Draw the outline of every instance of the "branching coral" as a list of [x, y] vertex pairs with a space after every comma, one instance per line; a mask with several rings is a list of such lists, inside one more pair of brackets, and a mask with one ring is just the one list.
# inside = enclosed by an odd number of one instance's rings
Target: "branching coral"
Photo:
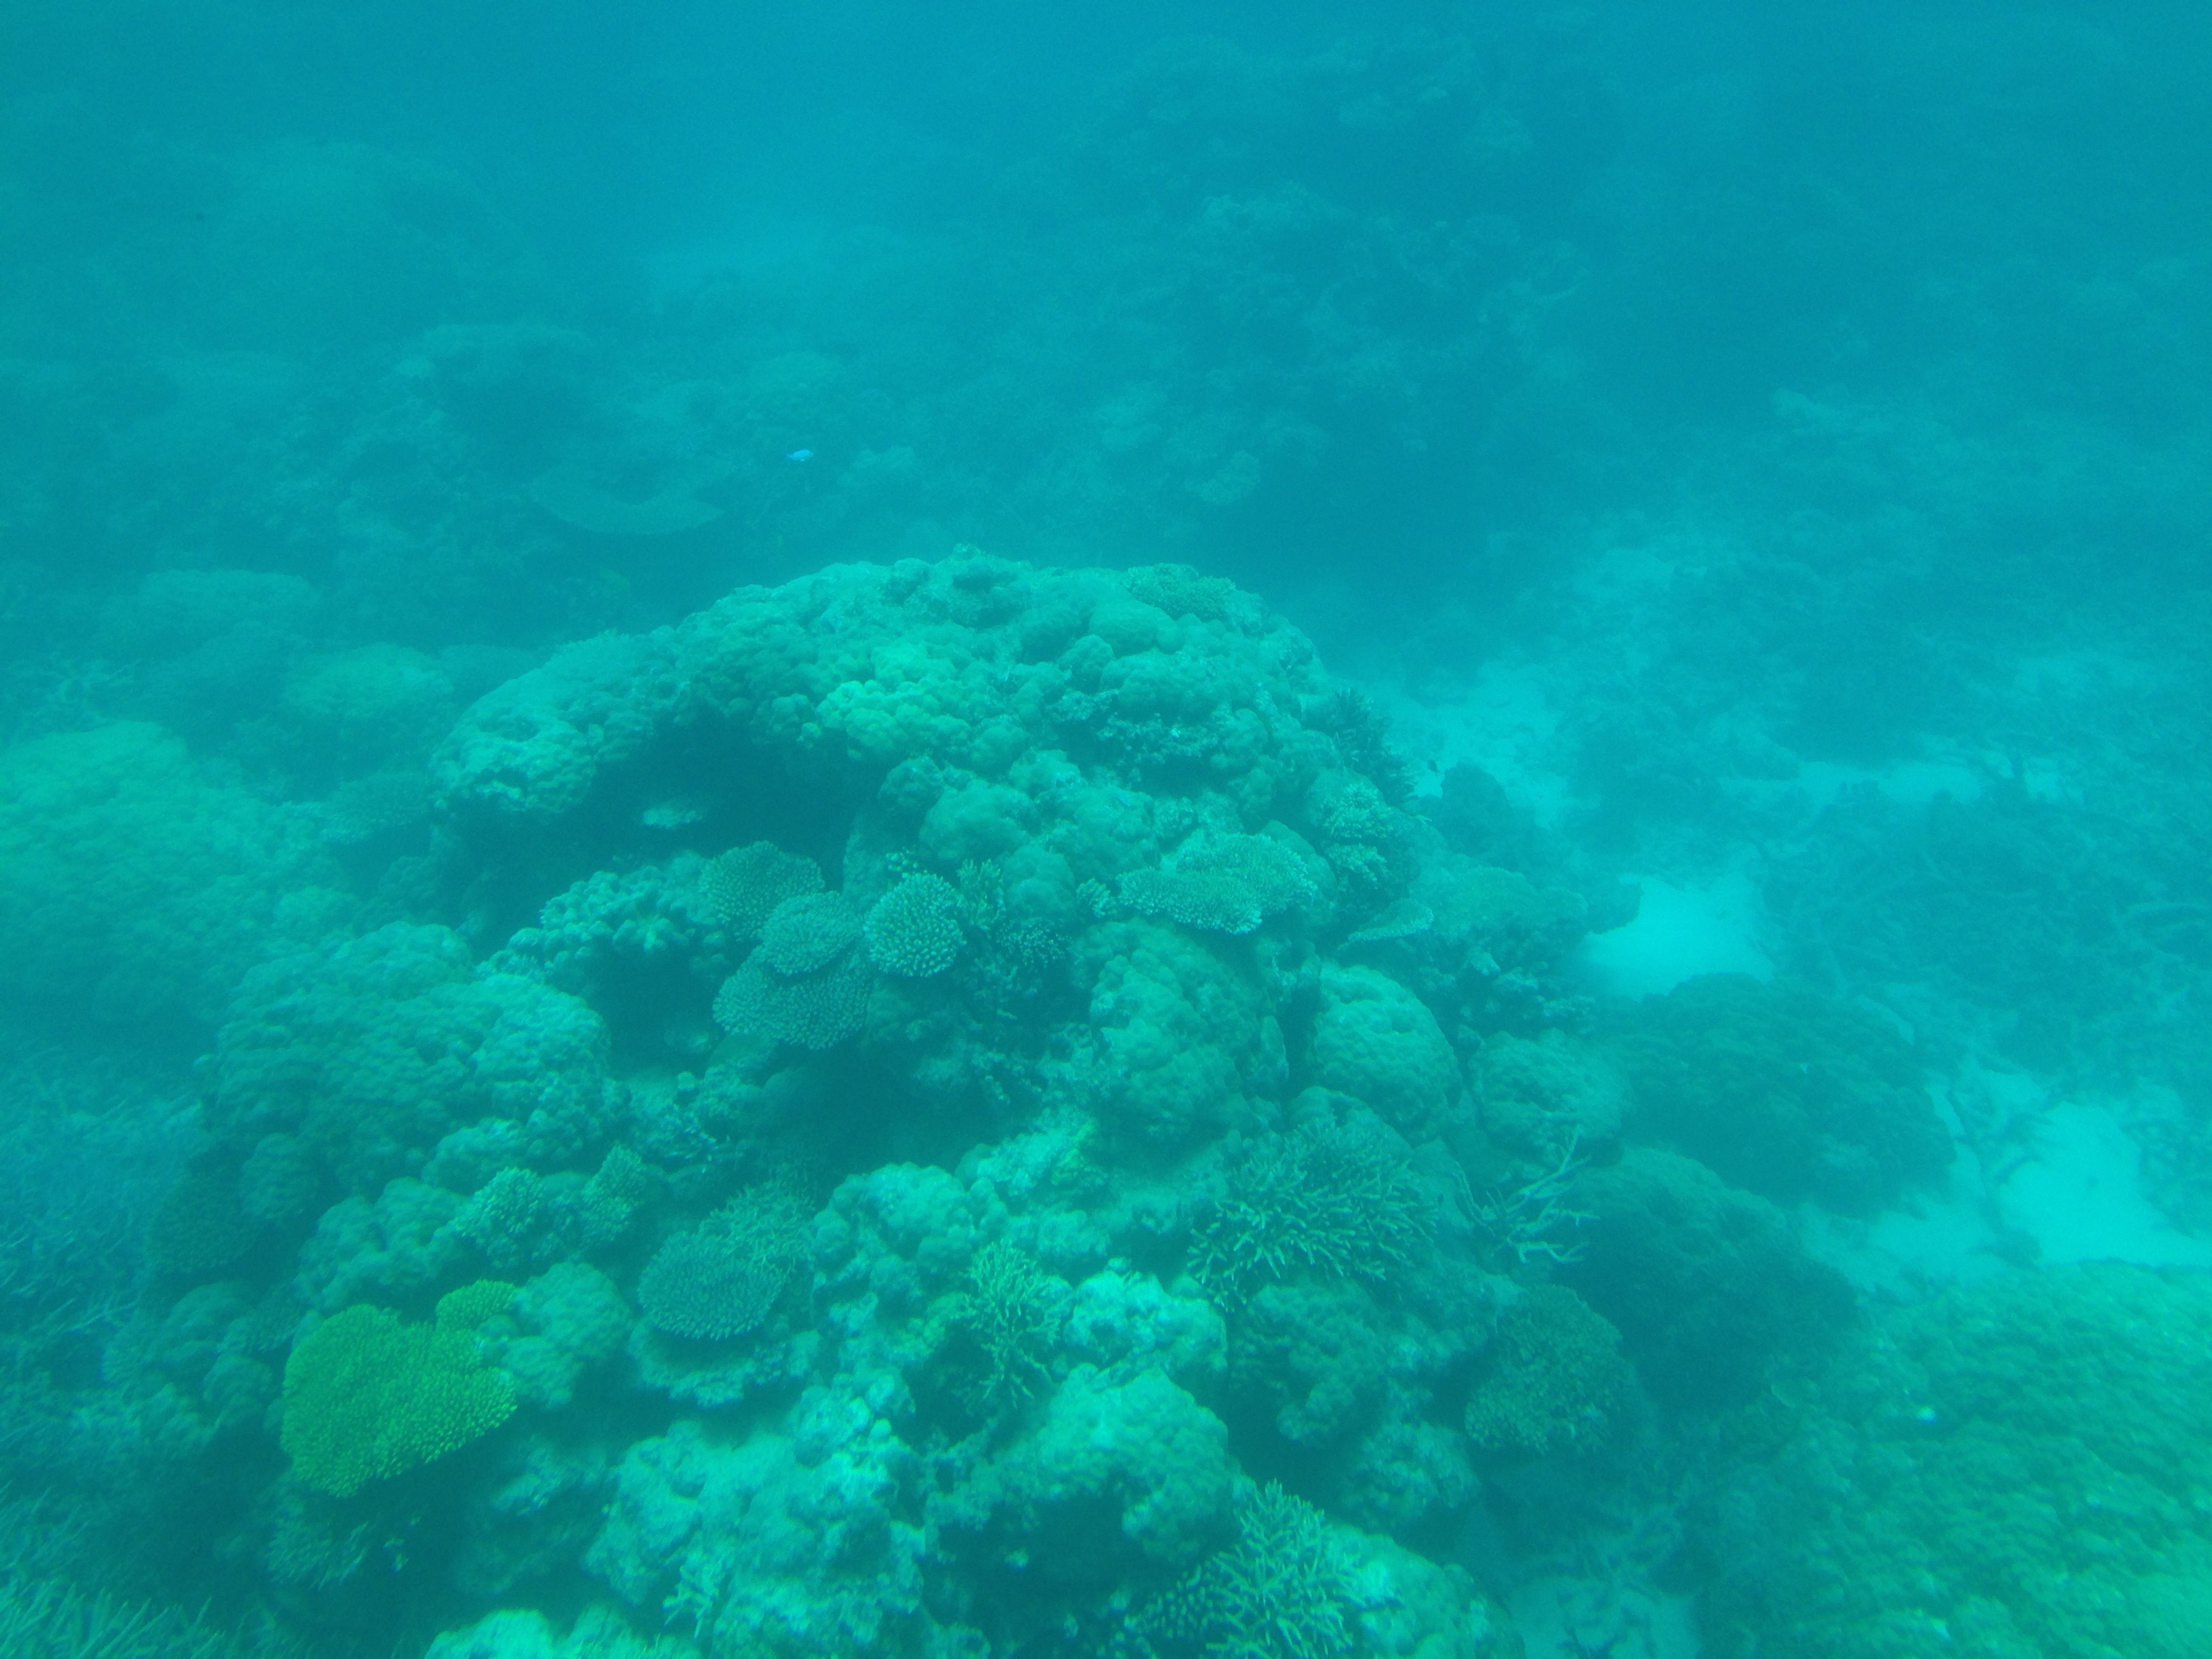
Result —
[[960, 1306], [959, 1317], [973, 1332], [992, 1363], [986, 1389], [991, 1395], [1025, 1395], [1048, 1374], [1046, 1363], [1060, 1324], [1059, 1304], [1067, 1287], [1042, 1271], [1031, 1254], [1008, 1242], [994, 1241], [978, 1249], [969, 1268], [969, 1289]]
[[1534, 1263], [1566, 1266], [1583, 1260], [1587, 1247], [1570, 1235], [1595, 1218], [1593, 1213], [1568, 1202], [1577, 1177], [1588, 1163], [1578, 1157], [1579, 1129], [1571, 1131], [1552, 1168], [1516, 1187], [1493, 1188], [1477, 1198], [1461, 1175], [1461, 1200], [1468, 1217], [1486, 1244], [1492, 1266], [1525, 1267]]
[[1192, 1247], [1191, 1272], [1218, 1299], [1238, 1299], [1259, 1283], [1307, 1271], [1378, 1280], [1407, 1263], [1429, 1234], [1429, 1205], [1400, 1147], [1380, 1127], [1370, 1124], [1309, 1126], [1258, 1145], [1231, 1176], [1228, 1191], [1198, 1232]]
[[960, 892], [943, 878], [930, 873], [908, 874], [872, 908], [866, 921], [866, 934], [869, 955], [876, 968], [904, 978], [924, 979], [943, 973], [955, 963], [963, 942], [962, 918], [963, 907]]
[[861, 918], [842, 893], [826, 891], [792, 896], [781, 902], [761, 925], [758, 960], [774, 973], [787, 978], [810, 974], [830, 965], [849, 948], [860, 933]]
[[15, 1659], [243, 1659], [246, 1646], [197, 1618], [177, 1611], [87, 1592], [60, 1579], [9, 1577], [0, 1578], [0, 1650]]
[[637, 1295], [647, 1320], [658, 1331], [690, 1340], [717, 1341], [744, 1334], [766, 1317], [799, 1262], [805, 1212], [793, 1194], [777, 1186], [752, 1188], [693, 1231], [677, 1233], [665, 1241], [640, 1276]]
[[821, 870], [812, 860], [787, 852], [763, 840], [727, 852], [706, 864], [699, 884], [714, 912], [732, 933], [742, 938], [756, 934], [778, 905], [788, 899], [821, 891], [824, 884]]
[[714, 1004], [714, 1018], [726, 1031], [766, 1038], [801, 1048], [822, 1051], [834, 1047], [859, 1033], [865, 1016], [870, 987], [869, 965], [855, 953], [848, 953], [814, 973], [792, 976], [778, 975], [756, 954], [724, 983]]
[[319, 1326], [294, 1348], [284, 1374], [282, 1442], [299, 1480], [339, 1498], [449, 1455], [500, 1425], [515, 1408], [514, 1386], [504, 1374], [483, 1365], [471, 1332], [441, 1322], [434, 1326], [409, 1326], [387, 1310], [357, 1304]]
[[1322, 1512], [1272, 1482], [1261, 1487], [1247, 1482], [1236, 1498], [1237, 1543], [1211, 1557], [1181, 1583], [1148, 1605], [1131, 1621], [1133, 1652], [1145, 1659], [1328, 1659], [1355, 1652], [1355, 1618], [1360, 1598], [1354, 1560], [1333, 1535]]
[[1120, 879], [1121, 901], [1140, 915], [1163, 916], [1186, 927], [1235, 934], [1251, 933], [1267, 917], [1314, 901], [1319, 888], [1296, 851], [1284, 842], [1267, 836], [1200, 834], [1178, 849], [1170, 866], [1130, 871]]

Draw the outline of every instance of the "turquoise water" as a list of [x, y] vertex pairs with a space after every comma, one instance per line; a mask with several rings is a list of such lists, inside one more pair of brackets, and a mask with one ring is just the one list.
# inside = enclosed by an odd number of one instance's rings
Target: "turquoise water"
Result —
[[2212, 21], [2160, 4], [637, 7], [15, 2], [0, 37], [0, 1651], [45, 1659], [2195, 1659], [2212, 1650]]

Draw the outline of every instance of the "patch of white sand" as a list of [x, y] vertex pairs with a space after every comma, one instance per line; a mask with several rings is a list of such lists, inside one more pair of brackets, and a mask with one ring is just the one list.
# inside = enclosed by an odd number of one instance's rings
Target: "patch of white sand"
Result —
[[1507, 661], [1485, 662], [1472, 681], [1449, 702], [1425, 702], [1401, 694], [1376, 691], [1392, 720], [1395, 738], [1411, 757], [1436, 767], [1436, 776], [1462, 763], [1479, 767], [1497, 781], [1510, 801], [1547, 830], [1556, 827], [1571, 803], [1567, 781], [1555, 768], [1561, 720], [1533, 665]]
[[2037, 1240], [2046, 1261], [2122, 1261], [2148, 1266], [2212, 1266], [2212, 1243], [2179, 1231], [2142, 1192], [2142, 1150], [2117, 1115], [2106, 1106], [2071, 1103], [2056, 1105], [2042, 1115], [2031, 1132], [2032, 1155], [2010, 1171], [1996, 1191], [1998, 1211], [2007, 1223]]
[[1700, 1649], [1690, 1598], [1662, 1594], [1647, 1586], [1554, 1577], [1532, 1581], [1512, 1592], [1508, 1606], [1528, 1659], [1577, 1659], [1601, 1653], [1610, 1659], [1694, 1659]]
[[1758, 944], [1764, 921], [1759, 892], [1747, 876], [1734, 872], [1702, 886], [1677, 884], [1656, 878], [1640, 878], [1641, 902], [1636, 918], [1626, 926], [1588, 937], [1579, 950], [1582, 963], [1597, 988], [1606, 994], [1632, 997], [1665, 993], [1688, 978], [1714, 973], [1745, 973], [1763, 980], [1771, 978], [1775, 963]]

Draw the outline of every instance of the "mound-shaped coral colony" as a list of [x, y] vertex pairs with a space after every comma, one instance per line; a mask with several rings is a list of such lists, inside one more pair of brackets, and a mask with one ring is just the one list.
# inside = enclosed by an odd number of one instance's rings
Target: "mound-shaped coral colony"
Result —
[[[1327, 679], [1305, 639], [1248, 594], [1180, 568], [1046, 572], [965, 551], [941, 563], [838, 567], [775, 590], [745, 589], [669, 629], [576, 644], [478, 702], [436, 754], [436, 844], [386, 882], [383, 925], [333, 929], [311, 855], [214, 781], [183, 780], [194, 810], [246, 826], [225, 904], [289, 943], [244, 977], [206, 1074], [209, 1142], [150, 1231], [167, 1313], [110, 1360], [149, 1457], [216, 1462], [257, 1484], [229, 1541], [302, 1625], [434, 1632], [439, 1657], [575, 1655], [1505, 1656], [1516, 1639], [1461, 1565], [1477, 1506], [1537, 1540], [1637, 1487], [1665, 1413], [1796, 1413], [1826, 1437], [1777, 1479], [1811, 1483], [1869, 1419], [1899, 1457], [1894, 1414], [1812, 1383], [1853, 1299], [1797, 1243], [1781, 1204], [1868, 1214], [1942, 1174], [1948, 1147], [1902, 1037], [1808, 992], [1717, 979], [1602, 1017], [1562, 981], [1583, 901], [1455, 849], [1416, 806], [1372, 713]], [[88, 995], [171, 972], [173, 935], [135, 956], [121, 899], [104, 909], [68, 811], [19, 850], [119, 943]], [[1932, 1570], [1883, 1607], [1896, 1630], [2029, 1628], [2039, 1608]], [[185, 763], [129, 729], [28, 756], [66, 805], [122, 763]], [[1831, 1529], [1808, 1575], [1923, 1524], [1875, 1507]], [[1810, 1655], [1865, 1601], [1824, 1577], [1795, 1608]], [[175, 994], [195, 1004], [243, 945], [216, 927]], [[1937, 1325], [1923, 1321], [1888, 1363], [1935, 1375]], [[1713, 1604], [1722, 1638], [1763, 1628], [1741, 1587]], [[1972, 1366], [1954, 1365], [1934, 1409], [1971, 1413]], [[2087, 1279], [2102, 1310], [2166, 1294]], [[150, 843], [180, 870], [199, 857], [173, 828]], [[16, 964], [65, 985], [75, 963]], [[2035, 1324], [2017, 1296], [1985, 1316]]]

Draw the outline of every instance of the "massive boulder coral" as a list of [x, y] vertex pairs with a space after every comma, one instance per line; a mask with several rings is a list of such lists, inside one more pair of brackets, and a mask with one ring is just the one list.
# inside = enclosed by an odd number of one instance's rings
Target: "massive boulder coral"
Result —
[[940, 563], [837, 567], [775, 590], [744, 589], [671, 629], [576, 646], [478, 702], [441, 750], [435, 765], [448, 809], [464, 819], [525, 825], [653, 795], [679, 779], [704, 812], [736, 823], [768, 779], [799, 771], [817, 781], [817, 793], [866, 802], [903, 763], [927, 757], [929, 779], [902, 778], [866, 815], [951, 859], [1001, 856], [1037, 836], [1064, 854], [1077, 879], [1113, 878], [1159, 854], [1138, 800], [1134, 837], [1093, 832], [1130, 816], [1094, 796], [1102, 788], [1221, 798], [1253, 831], [1276, 817], [1296, 825], [1308, 790], [1322, 772], [1343, 765], [1332, 740], [1304, 722], [1303, 705], [1330, 692], [1304, 636], [1243, 594], [1214, 617], [1175, 617], [1135, 599], [1115, 572], [1045, 572], [972, 554]]
[[580, 1000], [494, 964], [480, 971], [459, 937], [442, 927], [394, 923], [335, 949], [305, 952], [276, 960], [250, 975], [220, 1036], [210, 1120], [217, 1131], [242, 1147], [289, 1135], [339, 1191], [365, 1197], [394, 1177], [419, 1172], [445, 1136], [485, 1121], [501, 1126], [516, 1162], [574, 1159], [599, 1135], [608, 1107], [605, 1074], [605, 1032], [599, 1017]]
[[[1461, 974], [1498, 975], [1492, 935], [1409, 895], [1425, 866], [1450, 855], [1362, 770], [1388, 751], [1348, 736], [1339, 696], [1303, 635], [1243, 593], [1201, 584], [1206, 603], [1172, 614], [1145, 599], [1185, 588], [1105, 570], [1045, 571], [964, 550], [941, 563], [836, 567], [772, 590], [747, 589], [648, 637], [588, 641], [479, 701], [439, 751], [434, 768], [472, 907], [539, 926], [521, 937], [542, 954], [548, 892], [614, 885], [592, 872], [670, 845], [641, 826], [671, 797], [688, 803], [672, 872], [702, 858], [696, 880], [727, 937], [662, 930], [695, 975], [750, 936], [760, 942], [720, 986], [714, 1017], [744, 1043], [797, 1059], [859, 1048], [885, 1061], [917, 1099], [882, 1116], [922, 1123], [978, 1112], [1004, 1131], [1012, 1113], [1060, 1101], [1092, 1115], [1124, 1158], [1175, 1158], [1212, 1134], [1265, 1122], [1303, 1073], [1372, 1107], [1411, 1135], [1434, 1134], [1461, 1088], [1444, 1023], [1421, 1001], [1433, 985], [1456, 1020]], [[1420, 934], [1401, 983], [1392, 964], [1322, 965], [1316, 954], [1343, 940], [1396, 939]], [[1320, 972], [1323, 1006], [1303, 1054], [1285, 1015]], [[621, 1031], [614, 994], [583, 988]], [[1456, 895], [1475, 878], [1454, 866], [1445, 884]], [[1548, 933], [1554, 963], [1573, 928]]]
[[78, 1012], [145, 1030], [179, 1024], [203, 1030], [217, 1019], [242, 975], [271, 950], [321, 936], [349, 910], [307, 818], [268, 804], [195, 759], [179, 738], [150, 723], [125, 722], [40, 738], [0, 752], [0, 992], [25, 1001], [58, 1000]]
[[1711, 1578], [1701, 1619], [1711, 1651], [1725, 1659], [1919, 1659], [2126, 1654], [2132, 1659], [2187, 1659], [2212, 1650], [2212, 1533], [2203, 1495], [2212, 1488], [2212, 1279], [2112, 1263], [2018, 1273], [1888, 1314], [1815, 1383], [1794, 1390], [1775, 1457], [1741, 1470], [1726, 1501], [1711, 1507], [1704, 1549], [1728, 1567]]

